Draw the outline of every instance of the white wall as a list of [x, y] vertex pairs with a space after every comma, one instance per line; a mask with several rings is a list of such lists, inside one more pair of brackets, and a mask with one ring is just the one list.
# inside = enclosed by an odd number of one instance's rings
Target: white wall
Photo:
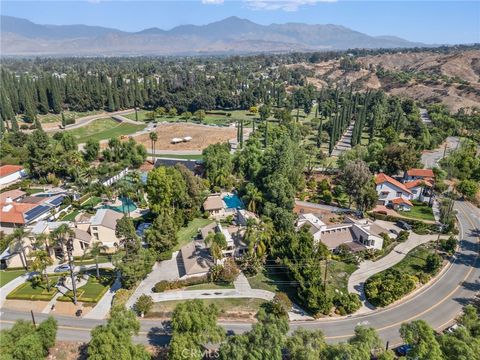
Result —
[[22, 170], [16, 172], [0, 178], [0, 185], [5, 185], [13, 182], [17, 180], [22, 178], [24, 175], [24, 171]]
[[[387, 182], [383, 183], [376, 186], [376, 190], [379, 195], [379, 200], [385, 201], [386, 205], [388, 203], [395, 198], [402, 197], [406, 199], [412, 199], [411, 194], [408, 193], [399, 188], [394, 185]], [[387, 194], [382, 194], [382, 192], [387, 192]]]

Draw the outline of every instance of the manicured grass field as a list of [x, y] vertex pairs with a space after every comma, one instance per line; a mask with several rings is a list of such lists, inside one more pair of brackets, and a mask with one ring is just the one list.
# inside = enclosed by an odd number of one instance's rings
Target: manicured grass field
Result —
[[[97, 271], [93, 270], [89, 270], [88, 272], [90, 275], [88, 279], [86, 284], [82, 286], [77, 289], [77, 297], [78, 301], [83, 302], [95, 303], [99, 301], [110, 287], [114, 280], [114, 275], [112, 271], [104, 269], [100, 269], [100, 281], [95, 276]], [[74, 292], [70, 291], [64, 295], [66, 296], [62, 296], [57, 300], [67, 302], [72, 301]]]
[[189, 242], [198, 233], [198, 229], [202, 228], [211, 223], [213, 221], [209, 219], [200, 218], [196, 218], [191, 221], [186, 227], [182, 227], [177, 233], [178, 239], [178, 245], [171, 251], [177, 251], [183, 246]]
[[72, 134], [75, 139], [78, 143], [85, 143], [87, 140], [92, 139], [98, 141], [131, 134], [143, 129], [146, 126], [127, 123], [120, 123], [110, 118], [106, 118], [97, 120], [85, 126], [75, 129], [67, 131]]
[[409, 218], [422, 220], [435, 221], [435, 219], [433, 213], [432, 208], [427, 205], [421, 204], [414, 204], [414, 205], [411, 210], [412, 211], [398, 211], [401, 215]]
[[93, 206], [93, 207], [99, 204], [102, 200], [100, 197], [93, 196], [89, 198], [86, 201], [81, 204], [81, 206], [86, 207]]
[[75, 218], [80, 212], [80, 210], [75, 210], [67, 214], [63, 217], [60, 219], [63, 221], [73, 221]]
[[[95, 259], [92, 258], [88, 256], [84, 257], [86, 258], [79, 258], [74, 260], [74, 264], [77, 265], [90, 265], [95, 264]], [[106, 255], [100, 255], [97, 260], [99, 264], [103, 263], [107, 263], [111, 261], [110, 257]]]
[[[246, 298], [226, 298], [224, 299], [204, 299], [202, 300], [207, 307], [214, 305], [218, 308], [221, 314], [228, 312], [230, 313], [235, 312], [247, 312], [253, 315], [259, 310], [261, 305], [267, 302], [265, 300], [253, 298], [250, 299]], [[171, 314], [175, 308], [175, 306], [184, 301], [182, 300], [176, 300], [172, 301], [167, 301], [155, 303], [154, 304], [151, 310], [147, 315], [147, 317], [158, 317], [167, 316]]]
[[205, 283], [203, 284], [193, 285], [185, 287], [184, 290], [201, 290], [220, 289], [233, 289], [235, 285], [224, 283], [226, 284], [220, 283]]
[[[174, 154], [154, 154], [155, 158], [167, 158], [178, 159], [197, 160], [203, 160], [203, 155], [199, 154], [200, 155], [188, 155], [178, 154], [180, 155]], [[150, 154], [149, 152], [148, 156], [152, 156], [151, 152]]]
[[51, 286], [50, 291], [47, 290], [46, 284], [41, 284], [34, 286], [31, 281], [27, 281], [15, 289], [7, 295], [7, 299], [15, 299], [37, 301], [50, 301], [55, 295], [59, 291], [53, 286], [57, 283], [59, 276], [50, 276], [49, 278]]
[[12, 271], [6, 270], [1, 270], [0, 273], [0, 287], [2, 287], [14, 279], [21, 275], [25, 273], [25, 270], [10, 270]]

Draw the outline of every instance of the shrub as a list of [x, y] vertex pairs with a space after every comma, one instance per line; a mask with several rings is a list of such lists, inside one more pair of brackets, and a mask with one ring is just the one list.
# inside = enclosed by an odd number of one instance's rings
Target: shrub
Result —
[[351, 293], [343, 294], [345, 293], [336, 293], [334, 299], [334, 304], [338, 313], [343, 316], [344, 315], [353, 313], [357, 311], [361, 306], [361, 302], [359, 297], [357, 294]]
[[170, 282], [166, 280], [163, 280], [155, 284], [154, 288], [152, 290], [153, 292], [158, 293], [162, 292], [168, 289], [169, 289]]
[[128, 300], [132, 292], [126, 289], [119, 289], [115, 294], [114, 299], [113, 297], [112, 307], [119, 306], [124, 306]]
[[239, 270], [233, 258], [227, 258], [224, 263], [219, 275], [218, 280], [223, 282], [230, 283], [234, 281], [236, 279], [239, 274]]
[[167, 290], [177, 289], [189, 286], [201, 284], [209, 282], [209, 277], [207, 275], [195, 277], [170, 282], [166, 280], [163, 280], [155, 284], [154, 288], [152, 290], [153, 292], [158, 293]]
[[134, 306], [135, 310], [139, 315], [143, 317], [144, 315], [145, 314], [149, 312], [153, 305], [153, 300], [151, 296], [144, 294], [139, 297]]
[[451, 255], [454, 253], [457, 246], [458, 241], [457, 240], [454, 236], [450, 236], [447, 240], [442, 239], [440, 244], [443, 251], [444, 251], [450, 255]]
[[428, 273], [435, 273], [440, 267], [442, 263], [442, 261], [441, 257], [437, 254], [432, 253], [427, 256], [425, 266], [425, 271]]
[[396, 239], [399, 242], [403, 242], [407, 240], [408, 240], [409, 236], [410, 233], [408, 231], [404, 230], [401, 230]]
[[389, 269], [385, 271], [375, 275], [368, 279], [365, 285], [365, 294], [369, 302], [376, 306], [387, 306], [412, 291], [415, 287], [416, 283], [416, 279], [410, 275], [399, 271], [395, 269]]

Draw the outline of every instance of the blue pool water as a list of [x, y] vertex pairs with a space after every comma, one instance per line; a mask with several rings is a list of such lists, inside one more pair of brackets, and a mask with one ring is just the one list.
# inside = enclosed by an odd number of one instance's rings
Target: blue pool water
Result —
[[125, 213], [132, 212], [136, 210], [137, 208], [133, 201], [131, 199], [125, 198], [120, 198], [122, 205], [117, 206], [105, 205], [101, 206], [101, 208], [110, 209], [121, 213], [125, 211]]
[[223, 198], [223, 200], [225, 203], [228, 209], [244, 209], [244, 205], [241, 199], [235, 194], [231, 195], [228, 195]]

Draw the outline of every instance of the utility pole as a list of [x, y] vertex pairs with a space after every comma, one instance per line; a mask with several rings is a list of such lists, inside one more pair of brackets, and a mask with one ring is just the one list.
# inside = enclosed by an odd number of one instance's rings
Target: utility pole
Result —
[[33, 310], [30, 311], [32, 319], [32, 320], [34, 327], [36, 327], [36, 323], [35, 318], [33, 311]]
[[75, 279], [74, 275], [72, 258], [73, 244], [73, 239], [70, 237], [67, 242], [67, 250], [68, 260], [70, 272], [70, 276], [72, 281], [73, 301], [76, 306], [77, 304], [77, 293]]
[[326, 294], [327, 286], [327, 281], [328, 265], [328, 255], [325, 259], [325, 264], [324, 281], [324, 291]]

